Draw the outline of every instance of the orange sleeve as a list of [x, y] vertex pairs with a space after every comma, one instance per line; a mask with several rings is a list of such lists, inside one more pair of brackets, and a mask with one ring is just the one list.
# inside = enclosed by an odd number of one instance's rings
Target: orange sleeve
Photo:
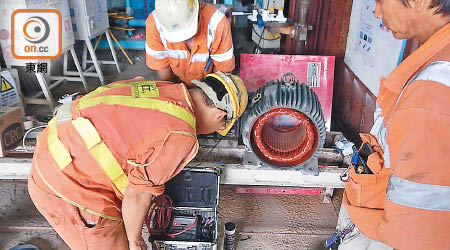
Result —
[[155, 20], [152, 12], [148, 17], [146, 21], [146, 40], [145, 44], [146, 58], [146, 64], [148, 68], [155, 70], [160, 70], [170, 66], [169, 65], [168, 54], [164, 46], [160, 36], [159, 32], [156, 27]]
[[[448, 178], [450, 175], [450, 169], [447, 164], [450, 160], [450, 145], [448, 142], [448, 130], [450, 126], [450, 87], [435, 82], [427, 81], [416, 81], [406, 88], [392, 117], [391, 123], [388, 133], [387, 142], [389, 146], [391, 167], [395, 170], [395, 174], [399, 176], [410, 176], [412, 181], [416, 180], [410, 170], [419, 170], [416, 176], [420, 176], [420, 182], [425, 184], [444, 185], [448, 185]], [[433, 172], [433, 174], [426, 174], [429, 172]]]
[[214, 71], [220, 71], [230, 73], [234, 69], [235, 65], [235, 60], [233, 52], [233, 44], [230, 24], [227, 18], [224, 16], [217, 26], [216, 32], [214, 40], [211, 45], [210, 54], [212, 60], [214, 65]]
[[[129, 186], [137, 190], [151, 193], [154, 195], [161, 195], [164, 191], [164, 184], [183, 169], [179, 165], [187, 160], [195, 146], [196, 141], [195, 137], [183, 134], [173, 134], [168, 137], [160, 152], [154, 152], [151, 149], [149, 154], [143, 157], [147, 158], [145, 162], [151, 162], [150, 164], [144, 167], [134, 167], [130, 172], [128, 176]], [[151, 160], [153, 153], [158, 154], [155, 158]]]

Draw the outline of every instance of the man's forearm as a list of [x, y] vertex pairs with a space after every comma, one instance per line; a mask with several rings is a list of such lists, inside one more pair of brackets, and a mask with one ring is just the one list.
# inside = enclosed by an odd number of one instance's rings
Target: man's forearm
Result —
[[122, 214], [126, 231], [127, 236], [130, 243], [141, 239], [142, 227], [144, 220], [145, 216], [147, 215], [152, 196], [150, 193], [142, 192], [133, 189], [128, 187], [125, 192], [122, 204]]
[[166, 67], [166, 68], [157, 71], [160, 80], [165, 81], [175, 81], [177, 77], [175, 75], [170, 67]]

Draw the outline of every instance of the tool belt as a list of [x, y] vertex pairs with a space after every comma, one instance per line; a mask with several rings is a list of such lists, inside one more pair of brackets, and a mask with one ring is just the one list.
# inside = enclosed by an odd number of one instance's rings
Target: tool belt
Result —
[[384, 167], [383, 150], [379, 144], [375, 136], [371, 134], [361, 133], [360, 136], [362, 140], [362, 144], [358, 152], [362, 153], [362, 149], [369, 147], [372, 153], [368, 155], [366, 163], [371, 173], [357, 173], [357, 167], [350, 167], [348, 174], [348, 179], [345, 184], [345, 190], [349, 201], [352, 206], [361, 207], [380, 209], [383, 209], [383, 204], [388, 184], [389, 178], [391, 175], [391, 169]]

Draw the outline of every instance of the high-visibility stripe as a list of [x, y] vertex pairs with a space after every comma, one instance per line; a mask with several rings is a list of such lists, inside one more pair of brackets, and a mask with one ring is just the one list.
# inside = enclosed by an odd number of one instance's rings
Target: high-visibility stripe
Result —
[[165, 49], [168, 50], [167, 43], [163, 33], [162, 32], [162, 28], [159, 20], [157, 16], [155, 11], [153, 11], [153, 16], [155, 23], [156, 28], [159, 34], [161, 41], [162, 42]]
[[[130, 86], [134, 83], [147, 83], [149, 82], [154, 83], [151, 81], [135, 81], [137, 82], [132, 82], [118, 83], [113, 85], [107, 86], [102, 86], [82, 97], [79, 101], [77, 107], [77, 109], [85, 108], [84, 106], [86, 101], [91, 99], [96, 95], [108, 90], [118, 87], [130, 85]], [[181, 83], [185, 97], [187, 103], [191, 111], [193, 112], [192, 104], [191, 103], [188, 97], [187, 90], [184, 84]], [[177, 106], [179, 109], [183, 109], [181, 107]], [[141, 98], [141, 100], [137, 102], [143, 102]], [[148, 105], [144, 105], [144, 106], [148, 108]], [[188, 123], [191, 125], [192, 128], [191, 122]], [[156, 102], [159, 100], [155, 100]], [[178, 118], [182, 119], [181, 117]]]
[[49, 129], [48, 138], [47, 136], [48, 149], [54, 160], [60, 169], [63, 170], [72, 160], [72, 159], [69, 152], [65, 147], [63, 143], [59, 140], [57, 131], [56, 118], [52, 118], [49, 122], [48, 125]]
[[94, 106], [99, 104], [114, 105], [121, 105], [130, 107], [145, 108], [154, 110], [171, 115], [180, 119], [184, 121], [191, 126], [191, 128], [195, 131], [196, 128], [195, 123], [195, 119], [193, 115], [183, 108], [168, 101], [166, 101], [155, 99], [139, 98], [135, 98], [131, 96], [110, 95], [108, 96], [104, 96], [96, 97], [86, 100], [79, 102], [77, 108], [82, 109]]
[[168, 56], [173, 58], [180, 59], [186, 59], [188, 55], [188, 51], [184, 50], [177, 50], [167, 49]]
[[222, 11], [221, 12], [218, 8], [213, 14], [210, 19], [207, 28], [207, 44], [208, 50], [210, 49], [213, 42], [214, 41], [217, 28], [217, 27], [220, 22], [225, 16]]
[[114, 185], [119, 189], [122, 194], [124, 194], [125, 190], [128, 185], [128, 179], [124, 172], [122, 168], [113, 155], [104, 142], [101, 143], [94, 147], [90, 151]]
[[89, 120], [82, 117], [78, 117], [77, 119], [72, 121], [72, 124], [78, 132], [80, 136], [81, 136], [87, 147], [89, 149], [93, 148], [96, 145], [101, 142], [101, 139], [97, 131], [90, 121]]
[[211, 54], [211, 58], [215, 61], [219, 62], [223, 62], [229, 60], [231, 60], [233, 57], [233, 47], [226, 52], [219, 54]]
[[194, 113], [193, 107], [190, 101], [187, 93], [187, 89], [185, 85], [182, 83], [181, 83], [185, 98], [188, 105], [192, 113], [193, 111]]
[[88, 208], [73, 201], [69, 199], [60, 193], [52, 186], [49, 183], [44, 177], [42, 174], [36, 161], [35, 160], [34, 165], [36, 170], [38, 174], [42, 180], [47, 186], [53, 192], [59, 197], [65, 201], [79, 208], [80, 210], [85, 211], [86, 211], [97, 216], [102, 217], [107, 219], [120, 221], [123, 219], [115, 217], [102, 214], [89, 209]]
[[400, 178], [394, 175], [393, 174], [390, 178], [386, 195], [387, 199], [398, 204], [415, 208], [429, 210], [450, 211], [450, 186], [445, 186], [424, 184], [410, 181]]
[[199, 53], [192, 55], [190, 62], [192, 63], [195, 62], [206, 62], [209, 58], [209, 53]]
[[106, 174], [115, 186], [123, 193], [128, 184], [128, 179], [124, 172], [122, 168], [106, 145], [101, 139], [96, 129], [88, 119], [79, 116], [76, 120], [72, 121], [72, 124], [82, 138], [92, 155], [96, 160], [102, 168]]
[[436, 62], [432, 62], [423, 69], [421, 70], [419, 74], [412, 79], [411, 82], [417, 80], [432, 81], [443, 84], [444, 85], [448, 87], [450, 86], [450, 62], [448, 61], [434, 61]]
[[166, 51], [165, 52], [164, 50], [165, 54], [162, 53], [162, 51], [156, 51], [152, 50], [146, 43], [146, 50], [150, 56], [157, 55], [154, 57], [161, 59], [163, 59], [167, 57], [167, 56], [170, 57], [178, 59], [186, 59], [187, 57], [188, 51], [182, 50], [172, 50], [168, 48], [167, 43], [167, 42], [162, 31], [161, 25], [159, 20], [156, 14], [156, 12], [153, 12], [153, 16], [155, 23], [156, 28], [158, 32], [162, 43]]
[[87, 99], [89, 99], [95, 96], [96, 95], [108, 90], [113, 89], [117, 87], [127, 86], [131, 86], [133, 82], [134, 83], [141, 83], [150, 82], [145, 80], [144, 80], [142, 81], [135, 81], [137, 82], [132, 81], [128, 82], [118, 83], [111, 85], [98, 87], [98, 88], [81, 97], [79, 101], [81, 101], [81, 102]]
[[[95, 128], [89, 120], [81, 117], [80, 117], [73, 121], [72, 124], [78, 132], [96, 160], [101, 165], [105, 172], [116, 187], [123, 193], [123, 192], [128, 184], [128, 180], [123, 170], [107, 147], [103, 142], [101, 143], [101, 139]], [[49, 123], [48, 149], [54, 160], [60, 169], [63, 170], [72, 160], [70, 154], [58, 137], [56, 124], [56, 120], [54, 117]]]
[[148, 55], [155, 58], [160, 59], [164, 59], [168, 57], [168, 55], [167, 51], [158, 51], [151, 49], [145, 42], [145, 50], [147, 54]]
[[[394, 109], [396, 108], [405, 90], [408, 86], [414, 82], [419, 80], [436, 82], [442, 84], [446, 86], [450, 86], [450, 62], [446, 61], [436, 61], [429, 64], [419, 72], [404, 86], [397, 99], [395, 104]], [[382, 147], [384, 151], [383, 156], [385, 168], [391, 168], [390, 155], [390, 151], [389, 146], [387, 143], [387, 136], [388, 130], [390, 126], [391, 120], [388, 121], [388, 124], [385, 128], [385, 119], [381, 115], [382, 110], [377, 102], [376, 104], [377, 106], [374, 115], [374, 124], [371, 129], [370, 133], [376, 136], [379, 143]]]

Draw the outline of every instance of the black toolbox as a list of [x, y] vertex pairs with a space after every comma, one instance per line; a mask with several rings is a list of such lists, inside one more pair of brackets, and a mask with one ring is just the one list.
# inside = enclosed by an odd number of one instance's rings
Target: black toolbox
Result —
[[[219, 197], [219, 186], [220, 170], [216, 168], [190, 167], [185, 167], [179, 174], [166, 183], [164, 194], [170, 197], [172, 201], [172, 205], [170, 223], [165, 233], [157, 234], [150, 234], [149, 240], [152, 244], [153, 249], [164, 250], [217, 250], [217, 230], [218, 220], [217, 212]], [[150, 227], [156, 223], [158, 219], [158, 207], [150, 216]]]

